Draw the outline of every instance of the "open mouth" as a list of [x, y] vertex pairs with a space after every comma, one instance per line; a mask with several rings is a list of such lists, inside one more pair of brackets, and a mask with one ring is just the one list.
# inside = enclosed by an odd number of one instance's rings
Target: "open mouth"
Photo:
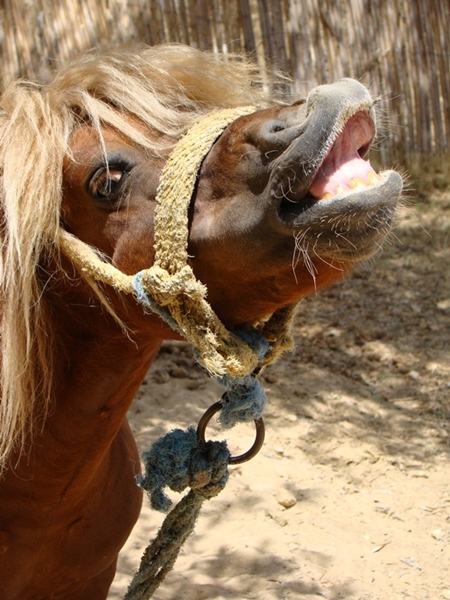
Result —
[[354, 190], [375, 186], [381, 179], [376, 173], [368, 160], [363, 159], [370, 147], [375, 133], [374, 123], [367, 112], [359, 112], [350, 118], [332, 146], [318, 170], [314, 180], [308, 191], [310, 195], [317, 199], [329, 200], [338, 195], [344, 194]]
[[[395, 170], [376, 173], [366, 156], [375, 136], [375, 125], [369, 110], [361, 108], [348, 118], [343, 127], [334, 129], [323, 141], [312, 160], [303, 150], [301, 138], [292, 144], [292, 160], [288, 152], [278, 171], [278, 219], [284, 229], [293, 233], [305, 252], [312, 247], [314, 254], [349, 261], [359, 261], [370, 257], [378, 250], [390, 229], [401, 198], [402, 184], [401, 176]], [[293, 172], [304, 176], [302, 181], [293, 178]], [[321, 132], [324, 136], [323, 128], [317, 127], [314, 133]], [[314, 141], [313, 136], [309, 136], [309, 145]], [[298, 162], [294, 169], [294, 157]]]
[[[384, 185], [392, 172], [387, 172], [380, 175], [373, 168], [369, 160], [365, 158], [375, 136], [375, 126], [369, 111], [363, 109], [350, 117], [341, 131], [337, 133], [332, 132], [329, 138], [328, 143], [317, 157], [317, 162], [309, 179], [308, 187], [301, 190], [296, 189], [291, 179], [283, 192], [279, 207], [279, 216], [285, 222], [297, 221], [303, 213], [311, 211], [319, 216], [330, 210], [332, 204], [339, 204], [341, 211], [350, 201], [355, 203], [354, 208], [363, 208], [361, 204], [363, 200], [369, 204], [373, 203], [374, 193], [378, 187]], [[380, 200], [381, 196], [378, 193], [374, 195]]]

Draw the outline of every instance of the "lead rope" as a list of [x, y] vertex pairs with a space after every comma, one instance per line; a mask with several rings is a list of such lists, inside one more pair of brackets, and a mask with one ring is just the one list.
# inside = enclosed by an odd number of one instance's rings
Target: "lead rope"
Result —
[[[277, 311], [264, 322], [252, 324], [232, 332], [226, 329], [206, 301], [206, 287], [196, 279], [188, 260], [188, 211], [202, 161], [223, 130], [238, 117], [254, 112], [256, 107], [248, 106], [215, 111], [203, 117], [178, 141], [164, 167], [156, 199], [154, 240], [155, 260], [154, 265], [132, 276], [126, 275], [112, 265], [100, 259], [92, 248], [64, 230], [60, 230], [60, 248], [83, 274], [95, 281], [110, 285], [118, 292], [134, 294], [145, 310], [157, 314], [194, 346], [197, 361], [226, 388], [222, 401], [212, 406], [202, 418], [196, 431], [192, 428], [172, 431], [155, 442], [149, 451], [142, 454], [146, 473], [138, 479], [138, 485], [147, 491], [153, 508], [164, 511], [170, 508], [171, 502], [163, 490], [166, 486], [179, 493], [190, 486], [189, 491], [167, 516], [156, 538], [145, 550], [140, 566], [130, 585], [124, 600], [148, 600], [173, 566], [182, 545], [193, 529], [203, 501], [217, 495], [224, 487], [228, 478], [228, 465], [246, 461], [256, 454], [264, 440], [263, 410], [266, 403], [266, 396], [255, 374], [264, 366], [272, 362], [285, 350], [292, 348], [290, 329], [295, 306], [289, 306]], [[255, 421], [256, 439], [251, 449], [242, 456], [232, 457], [225, 442], [205, 441], [205, 428], [211, 417], [220, 410], [219, 421], [225, 429], [240, 421]]]

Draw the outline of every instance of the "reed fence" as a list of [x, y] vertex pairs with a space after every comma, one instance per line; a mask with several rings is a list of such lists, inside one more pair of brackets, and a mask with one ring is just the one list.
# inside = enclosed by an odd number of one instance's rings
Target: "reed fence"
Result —
[[56, 62], [64, 60], [79, 51], [96, 45], [137, 41], [149, 43], [178, 42], [222, 53], [246, 53], [252, 55], [263, 70], [282, 69], [293, 79], [288, 92], [296, 96], [304, 96], [312, 86], [346, 76], [355, 77], [370, 87], [374, 94], [381, 97], [387, 134], [380, 141], [381, 159], [409, 164], [411, 157], [450, 154], [450, 4], [449, 0], [0, 0], [0, 39], [1, 61], [0, 76], [4, 83], [14, 77], [45, 78]]

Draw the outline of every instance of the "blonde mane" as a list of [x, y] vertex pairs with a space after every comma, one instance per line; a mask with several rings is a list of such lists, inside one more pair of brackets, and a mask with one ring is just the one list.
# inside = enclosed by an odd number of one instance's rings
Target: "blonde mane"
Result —
[[[1, 280], [1, 340], [0, 471], [13, 451], [23, 451], [30, 442], [33, 429], [42, 425], [53, 399], [53, 349], [51, 316], [45, 297], [45, 287], [52, 277], [44, 265], [59, 265], [59, 239], [64, 157], [70, 156], [70, 138], [74, 128], [88, 122], [94, 126], [102, 144], [101, 127], [107, 123], [154, 154], [160, 153], [169, 140], [177, 140], [198, 117], [214, 109], [264, 102], [261, 83], [252, 64], [237, 58], [224, 59], [181, 46], [145, 47], [103, 53], [91, 52], [68, 64], [58, 71], [52, 80], [42, 85], [19, 81], [12, 84], [5, 90], [0, 103], [0, 198], [1, 230], [0, 272]], [[158, 145], [148, 139], [132, 124], [137, 120], [166, 139]]]

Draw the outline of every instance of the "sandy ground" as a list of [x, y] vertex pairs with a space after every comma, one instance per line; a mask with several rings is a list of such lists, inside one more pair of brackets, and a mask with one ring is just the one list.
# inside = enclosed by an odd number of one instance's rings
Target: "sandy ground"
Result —
[[[450, 193], [437, 192], [424, 199], [412, 211], [408, 210], [380, 258], [349, 280], [301, 304], [296, 323], [297, 350], [266, 370], [263, 379], [270, 400], [266, 414], [267, 440], [261, 453], [251, 462], [231, 469], [230, 481], [220, 496], [206, 503], [193, 536], [188, 540], [171, 574], [154, 596], [157, 600], [288, 599], [427, 600], [450, 599], [450, 526], [449, 437], [450, 353]], [[154, 365], [129, 415], [140, 447], [145, 450], [162, 432], [196, 423], [205, 409], [219, 397], [219, 389], [194, 366], [189, 348], [182, 344], [167, 345]], [[121, 555], [117, 574], [109, 599], [121, 599], [148, 539], [154, 535], [164, 516], [145, 507], [140, 520]], [[237, 427], [228, 443], [235, 453], [248, 444], [253, 434], [251, 425]]]

